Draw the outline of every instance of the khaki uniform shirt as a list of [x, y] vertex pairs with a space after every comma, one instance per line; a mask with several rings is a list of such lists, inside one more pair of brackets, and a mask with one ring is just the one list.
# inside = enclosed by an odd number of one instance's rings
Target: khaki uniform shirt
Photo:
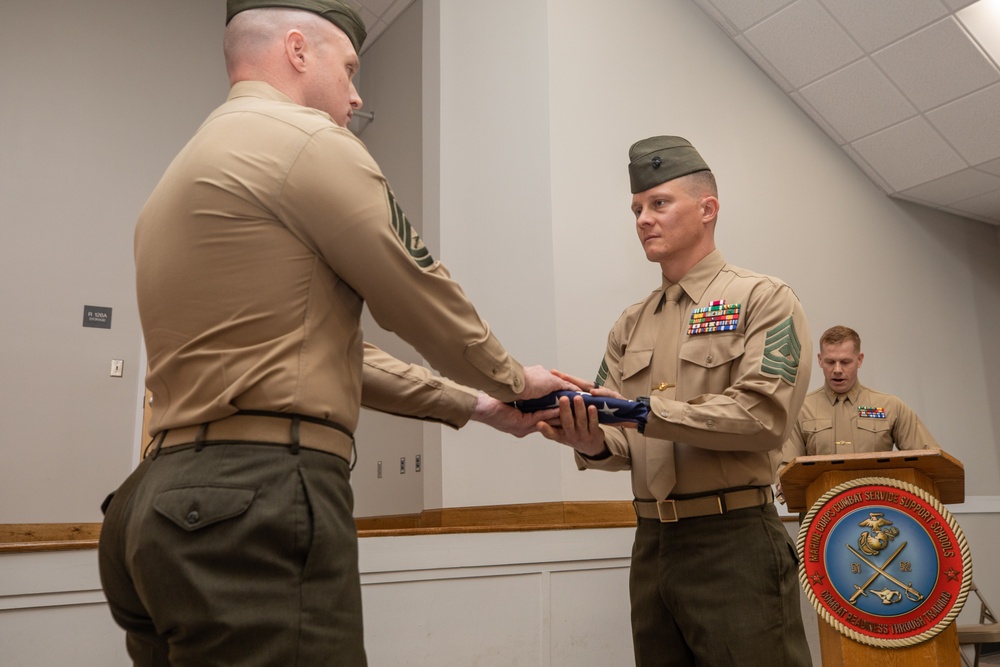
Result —
[[892, 450], [894, 445], [901, 450], [940, 449], [940, 446], [916, 414], [897, 397], [872, 390], [856, 382], [850, 391], [839, 396], [825, 385], [807, 396], [795, 425], [782, 451], [781, 464], [785, 465], [797, 456], [808, 455], [831, 455]]
[[453, 428], [462, 428], [469, 420], [477, 401], [478, 392], [436, 375], [423, 366], [408, 364], [365, 342], [362, 390], [362, 405], [370, 409], [411, 418], [443, 423]]
[[[677, 348], [670, 349], [657, 318], [667, 281], [643, 301], [626, 309], [610, 332], [602, 372], [608, 373], [604, 385], [628, 398], [650, 396], [651, 410], [644, 432], [602, 425], [610, 457], [591, 459], [577, 455], [578, 466], [610, 470], [630, 469], [635, 498], [653, 499], [647, 483], [646, 450], [673, 441], [676, 483], [670, 495], [690, 494], [743, 486], [765, 486], [773, 483], [772, 450], [778, 450], [787, 437], [807, 391], [811, 367], [800, 362], [812, 358], [810, 338], [803, 307], [789, 286], [780, 280], [726, 264], [719, 251], [712, 252], [679, 280], [684, 292], [680, 297]], [[691, 312], [719, 301], [740, 307], [735, 330], [706, 333], [689, 333]], [[676, 389], [660, 388], [661, 378], [653, 375], [656, 362], [671, 356], [678, 359]]]
[[407, 341], [435, 368], [456, 381], [508, 401], [523, 389], [523, 370], [495, 338], [443, 265], [433, 259], [403, 214], [377, 164], [357, 138], [322, 112], [299, 105], [262, 82], [241, 82], [232, 87], [227, 101], [212, 113], [170, 165], [139, 216], [135, 234], [138, 306], [148, 355], [147, 386], [153, 398], [149, 433], [221, 419], [241, 409], [287, 412], [336, 421], [353, 432], [357, 425], [363, 377], [372, 376], [371, 402], [384, 408], [389, 404], [384, 383], [400, 374], [386, 373], [387, 364], [364, 366], [360, 317], [363, 301], [379, 324]]

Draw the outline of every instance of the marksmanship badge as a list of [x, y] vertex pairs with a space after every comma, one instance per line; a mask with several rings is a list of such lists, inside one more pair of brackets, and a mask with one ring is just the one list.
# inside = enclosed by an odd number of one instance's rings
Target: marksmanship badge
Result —
[[959, 615], [973, 581], [970, 551], [958, 523], [936, 498], [914, 485], [888, 478], [859, 478], [832, 488], [812, 506], [802, 523], [797, 539], [800, 584], [819, 615], [841, 633], [859, 642], [878, 647], [904, 647], [926, 641], [945, 629]]

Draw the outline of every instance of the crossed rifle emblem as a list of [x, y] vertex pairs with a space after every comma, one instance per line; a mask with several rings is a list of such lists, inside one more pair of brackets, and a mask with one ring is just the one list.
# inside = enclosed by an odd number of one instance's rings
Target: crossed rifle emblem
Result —
[[[851, 552], [872, 569], [873, 573], [862, 586], [854, 585], [855, 591], [848, 601], [854, 605], [860, 596], [867, 597], [869, 587], [881, 576], [902, 589], [909, 600], [916, 602], [921, 600], [925, 597], [909, 583], [905, 583], [887, 572], [886, 569], [908, 544], [904, 541], [887, 560], [879, 566], [860, 552], [862, 551], [871, 556], [878, 555], [899, 534], [899, 530], [893, 527], [885, 529], [886, 526], [891, 526], [891, 522], [883, 518], [882, 513], [870, 512], [869, 517], [858, 526], [867, 526], [871, 529], [862, 533], [858, 541], [860, 551], [849, 545], [845, 545]], [[869, 591], [881, 598], [883, 604], [892, 604], [902, 599], [900, 592], [887, 586], [880, 590]]]

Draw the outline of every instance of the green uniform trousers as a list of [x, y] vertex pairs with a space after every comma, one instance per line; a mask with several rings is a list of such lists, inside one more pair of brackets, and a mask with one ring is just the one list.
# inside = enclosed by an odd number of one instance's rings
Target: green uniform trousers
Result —
[[637, 667], [721, 667], [726, 666], [795, 667], [812, 665], [801, 616], [795, 548], [772, 505], [735, 510], [722, 515], [685, 519], [675, 523], [662, 523], [654, 519], [639, 519], [634, 542], [630, 575], [631, 611], [635, 660]]
[[115, 494], [107, 508], [99, 549], [100, 577], [113, 617], [126, 631], [127, 648], [135, 665], [186, 667], [266, 667], [365, 666], [357, 541], [348, 463], [337, 456], [313, 450], [261, 445], [223, 444], [196, 449], [184, 446], [165, 449], [143, 461]]

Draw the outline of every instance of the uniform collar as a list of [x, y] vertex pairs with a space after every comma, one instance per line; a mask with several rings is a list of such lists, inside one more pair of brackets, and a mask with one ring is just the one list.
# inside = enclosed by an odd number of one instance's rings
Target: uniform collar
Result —
[[837, 394], [824, 383], [823, 388], [825, 394], [832, 405], [836, 403], [837, 399], [842, 396], [846, 396], [852, 405], [857, 405], [859, 396], [863, 387], [859, 381], [856, 381], [854, 386], [845, 394]]
[[[719, 250], [715, 249], [701, 260], [684, 275], [679, 282], [682, 288], [689, 298], [696, 303], [700, 301], [709, 286], [727, 264]], [[671, 283], [663, 276], [661, 286], [664, 293]]]
[[266, 82], [246, 80], [237, 82], [231, 88], [227, 100], [231, 100], [242, 97], [253, 97], [294, 104], [293, 100]]

